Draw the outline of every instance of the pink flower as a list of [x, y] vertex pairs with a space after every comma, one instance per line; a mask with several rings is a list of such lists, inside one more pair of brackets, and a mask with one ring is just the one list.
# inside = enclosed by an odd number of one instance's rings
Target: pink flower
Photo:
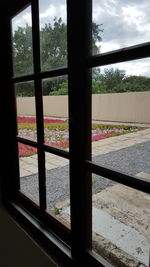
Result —
[[[36, 123], [36, 117], [17, 117], [17, 122], [20, 123]], [[47, 123], [62, 123], [66, 122], [66, 120], [52, 119], [44, 119], [44, 122]]]
[[105, 138], [111, 136], [111, 134], [110, 133], [106, 133], [104, 134], [98, 134], [92, 137], [92, 141], [97, 141]]
[[25, 145], [21, 143], [18, 144], [19, 152], [19, 156], [29, 156], [33, 154], [37, 153], [37, 148], [32, 147], [27, 145]]

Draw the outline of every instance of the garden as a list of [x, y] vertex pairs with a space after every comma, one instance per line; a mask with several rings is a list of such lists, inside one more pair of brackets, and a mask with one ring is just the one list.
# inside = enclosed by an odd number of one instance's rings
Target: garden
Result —
[[[44, 132], [45, 144], [52, 146], [57, 148], [66, 149], [69, 147], [69, 137], [68, 122], [67, 120], [63, 120], [53, 119], [44, 118]], [[92, 123], [92, 141], [98, 141], [102, 139], [129, 133], [137, 131], [141, 129], [143, 128], [141, 128], [133, 126], [121, 125], [100, 124], [96, 123]], [[19, 117], [17, 118], [18, 126], [18, 136], [34, 141], [37, 141], [36, 119], [35, 117]], [[19, 153], [20, 157], [26, 156], [30, 156], [38, 152], [36, 148], [19, 143]]]

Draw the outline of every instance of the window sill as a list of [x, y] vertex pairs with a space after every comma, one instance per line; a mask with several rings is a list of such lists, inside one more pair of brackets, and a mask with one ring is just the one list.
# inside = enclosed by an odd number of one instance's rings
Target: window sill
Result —
[[12, 202], [10, 202], [6, 204], [5, 203], [4, 207], [6, 210], [12, 217], [31, 237], [55, 262], [57, 262], [58, 266], [63, 266], [62, 263], [66, 262], [64, 266], [72, 266], [72, 262], [71, 251], [69, 247], [53, 233], [52, 233], [38, 220], [30, 214], [23, 208], [16, 203]]

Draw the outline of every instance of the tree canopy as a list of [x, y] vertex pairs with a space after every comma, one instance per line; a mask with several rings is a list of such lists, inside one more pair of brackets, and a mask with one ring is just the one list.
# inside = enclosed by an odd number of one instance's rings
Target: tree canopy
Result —
[[[57, 68], [62, 67], [67, 65], [67, 26], [62, 20], [62, 18], [55, 17], [52, 23], [48, 23], [43, 26], [40, 31], [40, 42], [41, 64], [42, 70], [48, 70]], [[15, 75], [19, 76], [26, 74], [33, 73], [32, 36], [32, 27], [27, 24], [25, 27], [18, 27], [14, 32], [13, 37], [14, 71]], [[92, 26], [93, 28], [92, 43], [93, 53], [99, 53], [99, 48], [97, 44], [101, 39], [100, 32], [104, 30], [100, 29], [101, 25], [99, 25], [93, 22]]]
[[150, 79], [149, 77], [141, 76], [127, 76], [125, 71], [117, 68], [105, 68], [103, 72], [99, 69], [93, 73], [92, 87], [93, 91], [92, 91], [94, 94], [99, 93], [115, 93], [132, 92], [145, 91], [149, 91], [150, 89]]
[[[67, 26], [62, 20], [62, 18], [55, 17], [52, 23], [48, 23], [43, 26], [40, 30], [40, 47], [41, 65], [41, 69], [44, 71], [67, 66]], [[17, 76], [25, 75], [33, 73], [33, 61], [32, 38], [32, 27], [27, 24], [25, 27], [19, 27], [14, 31], [13, 36], [13, 53], [14, 71], [14, 75]], [[48, 79], [43, 82], [43, 95], [47, 95], [51, 92], [57, 92], [60, 88], [61, 84], [63, 84], [63, 88], [66, 88], [66, 77], [62, 77], [58, 79]], [[93, 53], [99, 53], [99, 47], [96, 43], [102, 40], [101, 39], [100, 32], [102, 32], [101, 26], [93, 22], [92, 27], [93, 27], [92, 44]], [[33, 84], [30, 93], [29, 89], [27, 93], [25, 84], [20, 84], [17, 88], [17, 96], [26, 96], [33, 95]], [[67, 92], [62, 89], [60, 93]]]
[[[62, 18], [58, 18], [54, 17], [53, 23], [48, 23], [43, 26], [40, 31], [40, 45], [41, 65], [41, 69], [44, 71], [67, 66], [67, 26], [62, 20]], [[93, 69], [92, 78], [92, 93], [117, 93], [121, 92], [144, 91], [150, 91], [150, 78], [143, 76], [127, 76], [125, 71], [113, 68], [105, 68], [103, 72], [101, 69]], [[13, 36], [13, 52], [14, 72], [15, 76], [19, 76], [33, 73], [33, 60], [32, 37], [32, 27], [27, 24], [25, 27], [19, 27], [14, 31]], [[67, 76], [63, 76], [57, 78], [44, 80], [42, 86], [43, 91], [43, 95], [58, 95], [67, 94]], [[102, 40], [101, 35], [102, 31], [103, 33], [102, 24], [97, 24], [93, 22], [92, 25], [92, 46], [93, 54], [97, 54], [100, 53], [100, 46], [97, 44]], [[34, 83], [27, 82], [29, 83], [21, 83], [16, 86], [16, 90], [17, 96], [34, 96]]]

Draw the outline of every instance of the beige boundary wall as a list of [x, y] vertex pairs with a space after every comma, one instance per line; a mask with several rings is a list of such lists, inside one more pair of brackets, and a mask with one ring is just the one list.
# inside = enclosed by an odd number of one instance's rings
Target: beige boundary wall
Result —
[[[111, 121], [122, 122], [150, 123], [150, 92], [133, 92], [131, 93], [124, 93], [102, 94], [94, 94], [92, 97], [92, 119], [95, 120]], [[51, 117], [61, 117], [63, 118], [68, 117], [68, 96], [43, 96], [44, 111], [44, 115]], [[35, 103], [34, 97], [24, 97], [22, 98], [17, 98], [17, 109], [19, 115], [35, 115]]]

